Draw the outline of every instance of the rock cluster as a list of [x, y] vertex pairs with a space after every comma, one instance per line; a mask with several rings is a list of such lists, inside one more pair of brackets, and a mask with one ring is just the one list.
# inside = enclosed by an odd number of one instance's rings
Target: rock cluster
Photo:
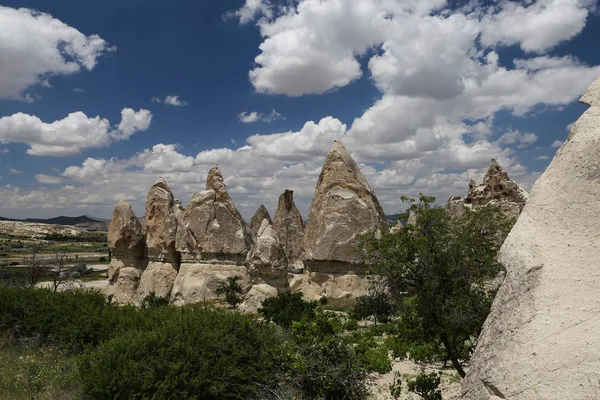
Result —
[[500, 251], [500, 260], [506, 269], [506, 277], [498, 292], [479, 339], [467, 376], [462, 385], [463, 399], [580, 399], [597, 397], [600, 374], [598, 367], [600, 356], [600, 301], [597, 294], [600, 283], [600, 216], [596, 206], [600, 198], [600, 77], [588, 90], [580, 101], [590, 107], [575, 123], [567, 139], [543, 174], [534, 185], [527, 203]]
[[355, 247], [360, 234], [387, 229], [384, 213], [374, 193], [351, 156], [339, 141], [335, 141], [327, 156], [315, 190], [307, 228], [295, 203], [292, 190], [287, 190], [280, 196], [277, 210], [273, 221], [264, 205], [259, 208], [248, 226], [235, 206], [224, 183], [223, 176], [216, 166], [209, 171], [205, 190], [194, 195], [185, 209], [174, 197], [166, 181], [160, 178], [150, 190], [146, 204], [146, 214], [143, 228], [127, 202], [117, 205], [109, 231], [109, 245], [113, 255], [108, 293], [114, 294], [116, 300], [123, 303], [138, 302], [152, 292], [177, 304], [215, 300], [217, 285], [230, 277], [238, 276], [246, 298], [242, 310], [255, 312], [261, 301], [285, 291], [302, 291], [307, 298], [359, 296], [366, 292], [368, 284], [362, 259]]
[[514, 181], [510, 179], [507, 172], [502, 169], [495, 159], [493, 158], [481, 184], [477, 184], [474, 180], [470, 179], [468, 193], [464, 199], [460, 196], [454, 196], [450, 197], [446, 204], [445, 208], [447, 213], [452, 216], [458, 217], [462, 216], [467, 208], [490, 205], [498, 206], [507, 216], [515, 218], [519, 216], [527, 200], [528, 194]]

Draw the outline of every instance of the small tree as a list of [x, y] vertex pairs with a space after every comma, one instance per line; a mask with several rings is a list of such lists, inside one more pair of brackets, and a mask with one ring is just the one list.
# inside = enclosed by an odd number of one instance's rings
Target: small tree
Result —
[[356, 304], [352, 312], [352, 316], [358, 320], [373, 317], [375, 323], [381, 322], [385, 323], [389, 321], [395, 310], [390, 298], [380, 280], [375, 281], [372, 277], [371, 280], [368, 295], [357, 297]]
[[37, 248], [32, 248], [30, 254], [23, 257], [22, 263], [26, 266], [27, 275], [27, 279], [26, 286], [31, 287], [35, 287], [39, 280], [44, 276], [47, 271], [47, 269], [45, 265], [42, 261], [37, 254]]
[[434, 198], [421, 195], [419, 201], [402, 197], [403, 201], [411, 203], [408, 212], [414, 212], [415, 222], [394, 234], [384, 233], [379, 239], [374, 235], [363, 238], [360, 247], [368, 263], [373, 266], [374, 273], [384, 277], [389, 292], [399, 305], [402, 323], [409, 328], [402, 331], [412, 336], [406, 339], [436, 345], [441, 344], [455, 368], [462, 377], [466, 376], [460, 360], [468, 359], [489, 311], [495, 293], [489, 287], [489, 283], [502, 269], [496, 258], [497, 252], [513, 221], [508, 221], [499, 209], [492, 207], [481, 207], [473, 211], [469, 210], [460, 219], [447, 216], [443, 208], [432, 205]]
[[52, 280], [53, 288], [54, 293], [58, 290], [59, 286], [64, 284], [68, 280], [69, 276], [67, 270], [67, 264], [70, 260], [70, 259], [65, 252], [55, 252], [51, 259], [49, 263], [44, 266], [48, 274]]
[[231, 307], [233, 309], [237, 308], [237, 305], [243, 301], [242, 292], [242, 288], [239, 283], [240, 278], [238, 275], [233, 277], [228, 277], [227, 280], [219, 283], [216, 290], [216, 293], [219, 297], [224, 294], [227, 302]]
[[275, 297], [269, 298], [263, 301], [258, 311], [263, 314], [265, 319], [286, 328], [291, 328], [294, 321], [299, 321], [304, 318], [310, 319], [314, 317], [317, 307], [317, 302], [313, 301], [308, 302], [303, 299], [303, 294], [300, 292], [292, 294], [288, 292]]

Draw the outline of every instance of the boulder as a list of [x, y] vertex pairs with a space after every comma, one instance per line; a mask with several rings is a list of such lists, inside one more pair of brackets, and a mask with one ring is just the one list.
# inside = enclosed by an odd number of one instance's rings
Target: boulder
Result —
[[173, 304], [180, 305], [205, 301], [214, 302], [220, 298], [216, 295], [216, 290], [219, 284], [226, 281], [230, 277], [238, 276], [241, 278], [240, 283], [245, 293], [251, 288], [251, 280], [246, 267], [237, 265], [227, 264], [201, 264], [183, 263], [180, 267], [179, 272], [175, 280], [171, 294], [171, 300]]
[[254, 314], [258, 313], [258, 309], [262, 307], [262, 302], [269, 298], [277, 297], [278, 293], [277, 289], [267, 284], [259, 284], [253, 285], [247, 294], [246, 294], [244, 302], [240, 305], [239, 310], [240, 312], [245, 313]]
[[247, 262], [250, 268], [250, 272], [256, 278], [262, 279], [274, 285], [283, 287], [285, 282], [286, 268], [286, 256], [275, 231], [269, 223], [267, 219], [263, 219], [262, 224], [258, 232], [258, 236], [256, 242], [248, 256]]
[[316, 268], [320, 265], [336, 262], [341, 263], [363, 263], [362, 257], [356, 249], [357, 239], [361, 234], [388, 229], [384, 212], [374, 193], [355, 162], [341, 142], [335, 140], [327, 156], [317, 183], [313, 200], [311, 204], [304, 239], [305, 260], [309, 268]]
[[404, 227], [401, 221], [399, 219], [396, 224], [395, 224], [391, 227], [390, 228], [390, 233], [393, 234], [397, 233], [398, 232], [404, 228]]
[[138, 289], [138, 298], [141, 300], [153, 292], [157, 297], [169, 298], [176, 277], [179, 269], [179, 265], [174, 263], [150, 262], [142, 273]]
[[258, 237], [258, 232], [264, 219], [266, 219], [270, 225], [273, 223], [269, 213], [265, 206], [261, 205], [256, 212], [252, 218], [250, 225], [250, 229], [255, 237]]
[[178, 262], [178, 255], [175, 248], [175, 242], [178, 226], [178, 222], [175, 210], [175, 204], [173, 195], [165, 179], [159, 178], [150, 190], [146, 204], [146, 240], [149, 259], [153, 261], [170, 262]]
[[305, 299], [309, 301], [318, 300], [323, 297], [334, 299], [346, 298], [363, 296], [368, 294], [369, 284], [369, 278], [365, 275], [360, 275], [352, 273], [346, 274], [337, 274], [305, 271], [303, 274], [290, 274], [289, 278], [289, 286], [292, 292], [302, 292]]
[[115, 207], [112, 218], [108, 226], [108, 231], [107, 235], [108, 247], [111, 252], [111, 261], [108, 273], [109, 281], [116, 283], [120, 268], [143, 268], [145, 261], [145, 239], [142, 232], [142, 228], [132, 208], [127, 202], [122, 201]]
[[253, 242], [251, 232], [229, 195], [223, 181], [222, 175], [218, 167], [213, 167], [209, 172], [205, 191], [195, 194], [191, 199], [183, 216], [182, 228], [177, 236], [177, 249], [184, 254], [184, 259], [190, 257], [195, 260], [206, 260], [211, 259], [228, 260], [240, 264], [244, 262]]
[[125, 267], [120, 269], [116, 282], [114, 292], [114, 297], [115, 301], [121, 304], [129, 304], [137, 301], [137, 292], [142, 272], [140, 269], [132, 267]]
[[580, 101], [591, 106], [575, 123], [567, 139], [543, 174], [535, 184], [519, 218], [500, 250], [499, 259], [506, 269], [506, 276], [497, 294], [473, 355], [468, 373], [462, 384], [463, 399], [572, 399], [596, 398], [598, 394], [600, 347], [600, 294], [600, 215], [597, 208], [600, 198], [600, 79], [597, 79]]
[[297, 260], [301, 260], [304, 255], [303, 247], [305, 226], [300, 213], [294, 202], [293, 191], [287, 189], [280, 195], [273, 225], [273, 228], [277, 233], [280, 242], [284, 249], [289, 265], [294, 265]]

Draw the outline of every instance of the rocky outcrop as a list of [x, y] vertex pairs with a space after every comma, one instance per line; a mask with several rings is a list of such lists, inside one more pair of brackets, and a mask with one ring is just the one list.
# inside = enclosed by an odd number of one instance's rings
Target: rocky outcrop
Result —
[[288, 283], [289, 287], [292, 292], [303, 292], [303, 297], [307, 300], [318, 300], [323, 297], [334, 299], [363, 296], [368, 294], [369, 284], [369, 280], [367, 276], [363, 274], [357, 274], [352, 272], [338, 273], [329, 273], [305, 271], [301, 274], [290, 274]]
[[588, 90], [580, 101], [591, 106], [575, 123], [567, 140], [559, 150], [545, 172], [534, 185], [527, 203], [500, 251], [500, 260], [506, 269], [506, 277], [498, 292], [479, 339], [467, 376], [462, 385], [463, 399], [580, 399], [597, 397], [600, 375], [598, 364], [600, 357], [600, 301], [598, 289], [600, 285], [600, 215], [597, 207], [600, 197], [600, 78]]
[[502, 169], [495, 159], [493, 158], [481, 184], [477, 184], [474, 180], [470, 180], [467, 196], [463, 199], [459, 196], [451, 196], [445, 207], [447, 214], [456, 217], [461, 217], [467, 208], [490, 205], [498, 206], [506, 215], [513, 218], [517, 218], [520, 214], [527, 200], [528, 194], [514, 181], [510, 179], [507, 172]]
[[344, 264], [359, 264], [363, 261], [356, 247], [358, 236], [371, 231], [382, 231], [387, 229], [385, 214], [374, 193], [358, 167], [342, 143], [335, 140], [327, 156], [317, 183], [313, 200], [310, 208], [304, 241], [305, 259], [308, 267], [314, 269], [324, 265], [340, 264], [341, 269], [345, 269]]
[[268, 211], [264, 205], [261, 205], [256, 212], [252, 218], [250, 225], [250, 229], [255, 237], [258, 237], [258, 232], [264, 219], [266, 219], [269, 224], [273, 224], [272, 220]]
[[240, 276], [239, 283], [243, 289], [244, 293], [248, 292], [252, 284], [250, 276], [246, 267], [237, 265], [212, 263], [208, 264], [203, 264], [197, 263], [191, 264], [183, 263], [180, 268], [174, 283], [171, 295], [171, 303], [179, 305], [205, 301], [214, 301], [219, 299], [216, 292], [219, 283], [226, 281], [230, 277]]
[[216, 166], [209, 171], [206, 186], [206, 190], [194, 195], [190, 201], [183, 216], [183, 226], [177, 237], [177, 249], [182, 253], [184, 259], [205, 260], [210, 259], [227, 260], [240, 264], [244, 262], [253, 242], [251, 232], [228, 193], [221, 172]]
[[266, 218], [264, 219], [258, 232], [258, 236], [256, 242], [248, 256], [248, 263], [252, 276], [256, 279], [260, 279], [278, 287], [283, 288], [287, 282], [285, 278], [287, 261], [283, 248], [279, 241], [277, 234]]
[[145, 238], [140, 224], [131, 206], [125, 202], [120, 202], [114, 209], [113, 216], [109, 224], [107, 237], [108, 241], [108, 247], [111, 253], [111, 260], [108, 271], [109, 288], [107, 288], [114, 296], [116, 301], [122, 303], [130, 302], [135, 299], [141, 273], [147, 261], [146, 256]]
[[175, 204], [173, 195], [165, 179], [159, 178], [150, 190], [146, 203], [146, 240], [148, 251], [148, 256], [151, 261], [170, 262], [178, 262], [178, 254], [175, 248], [175, 241], [179, 222], [175, 213]]
[[293, 191], [287, 189], [280, 195], [273, 225], [273, 228], [277, 233], [280, 242], [284, 249], [289, 268], [302, 268], [302, 259], [304, 255], [304, 233], [305, 227], [300, 213], [294, 202]]
[[239, 310], [240, 312], [254, 314], [258, 313], [258, 309], [262, 307], [262, 302], [269, 298], [278, 297], [278, 291], [273, 287], [267, 284], [257, 284], [252, 286], [248, 293], [246, 294], [244, 302], [240, 305]]

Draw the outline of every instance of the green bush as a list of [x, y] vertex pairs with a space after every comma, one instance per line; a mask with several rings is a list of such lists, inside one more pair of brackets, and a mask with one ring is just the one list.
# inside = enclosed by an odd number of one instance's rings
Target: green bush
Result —
[[354, 347], [342, 333], [343, 325], [339, 319], [319, 311], [312, 318], [307, 316], [298, 322], [294, 322], [291, 331], [294, 340], [285, 343], [284, 358], [282, 362], [283, 367], [281, 381], [299, 389], [306, 398], [314, 399], [364, 399], [368, 393], [365, 382], [367, 371], [356, 353]]
[[94, 398], [145, 398], [152, 399], [175, 398], [198, 399], [244, 399], [257, 396], [261, 392], [274, 387], [276, 373], [279, 369], [276, 360], [279, 353], [277, 333], [274, 327], [258, 323], [250, 318], [236, 313], [197, 306], [188, 306], [179, 308], [167, 308], [171, 311], [166, 319], [149, 331], [133, 330], [104, 343], [97, 348], [85, 352], [78, 363], [85, 393]]
[[359, 320], [366, 319], [370, 317], [373, 317], [376, 323], [381, 322], [385, 323], [389, 321], [391, 316], [394, 314], [394, 308], [388, 295], [382, 292], [376, 292], [365, 296], [361, 296], [357, 298], [355, 307], [352, 312], [353, 317]]
[[317, 307], [317, 303], [304, 301], [302, 293], [285, 293], [275, 297], [264, 300], [261, 307], [257, 310], [263, 314], [264, 318], [286, 328], [290, 328], [293, 322], [302, 320], [304, 318], [313, 318]]
[[379, 343], [370, 331], [360, 331], [349, 334], [348, 339], [352, 344], [353, 342], [355, 352], [359, 361], [364, 368], [369, 372], [385, 373], [390, 372], [392, 368], [388, 347], [383, 343]]
[[408, 380], [407, 385], [409, 391], [417, 394], [425, 400], [442, 400], [441, 390], [440, 392], [439, 386], [441, 379], [440, 374], [434, 372], [427, 374], [422, 372], [414, 379]]

